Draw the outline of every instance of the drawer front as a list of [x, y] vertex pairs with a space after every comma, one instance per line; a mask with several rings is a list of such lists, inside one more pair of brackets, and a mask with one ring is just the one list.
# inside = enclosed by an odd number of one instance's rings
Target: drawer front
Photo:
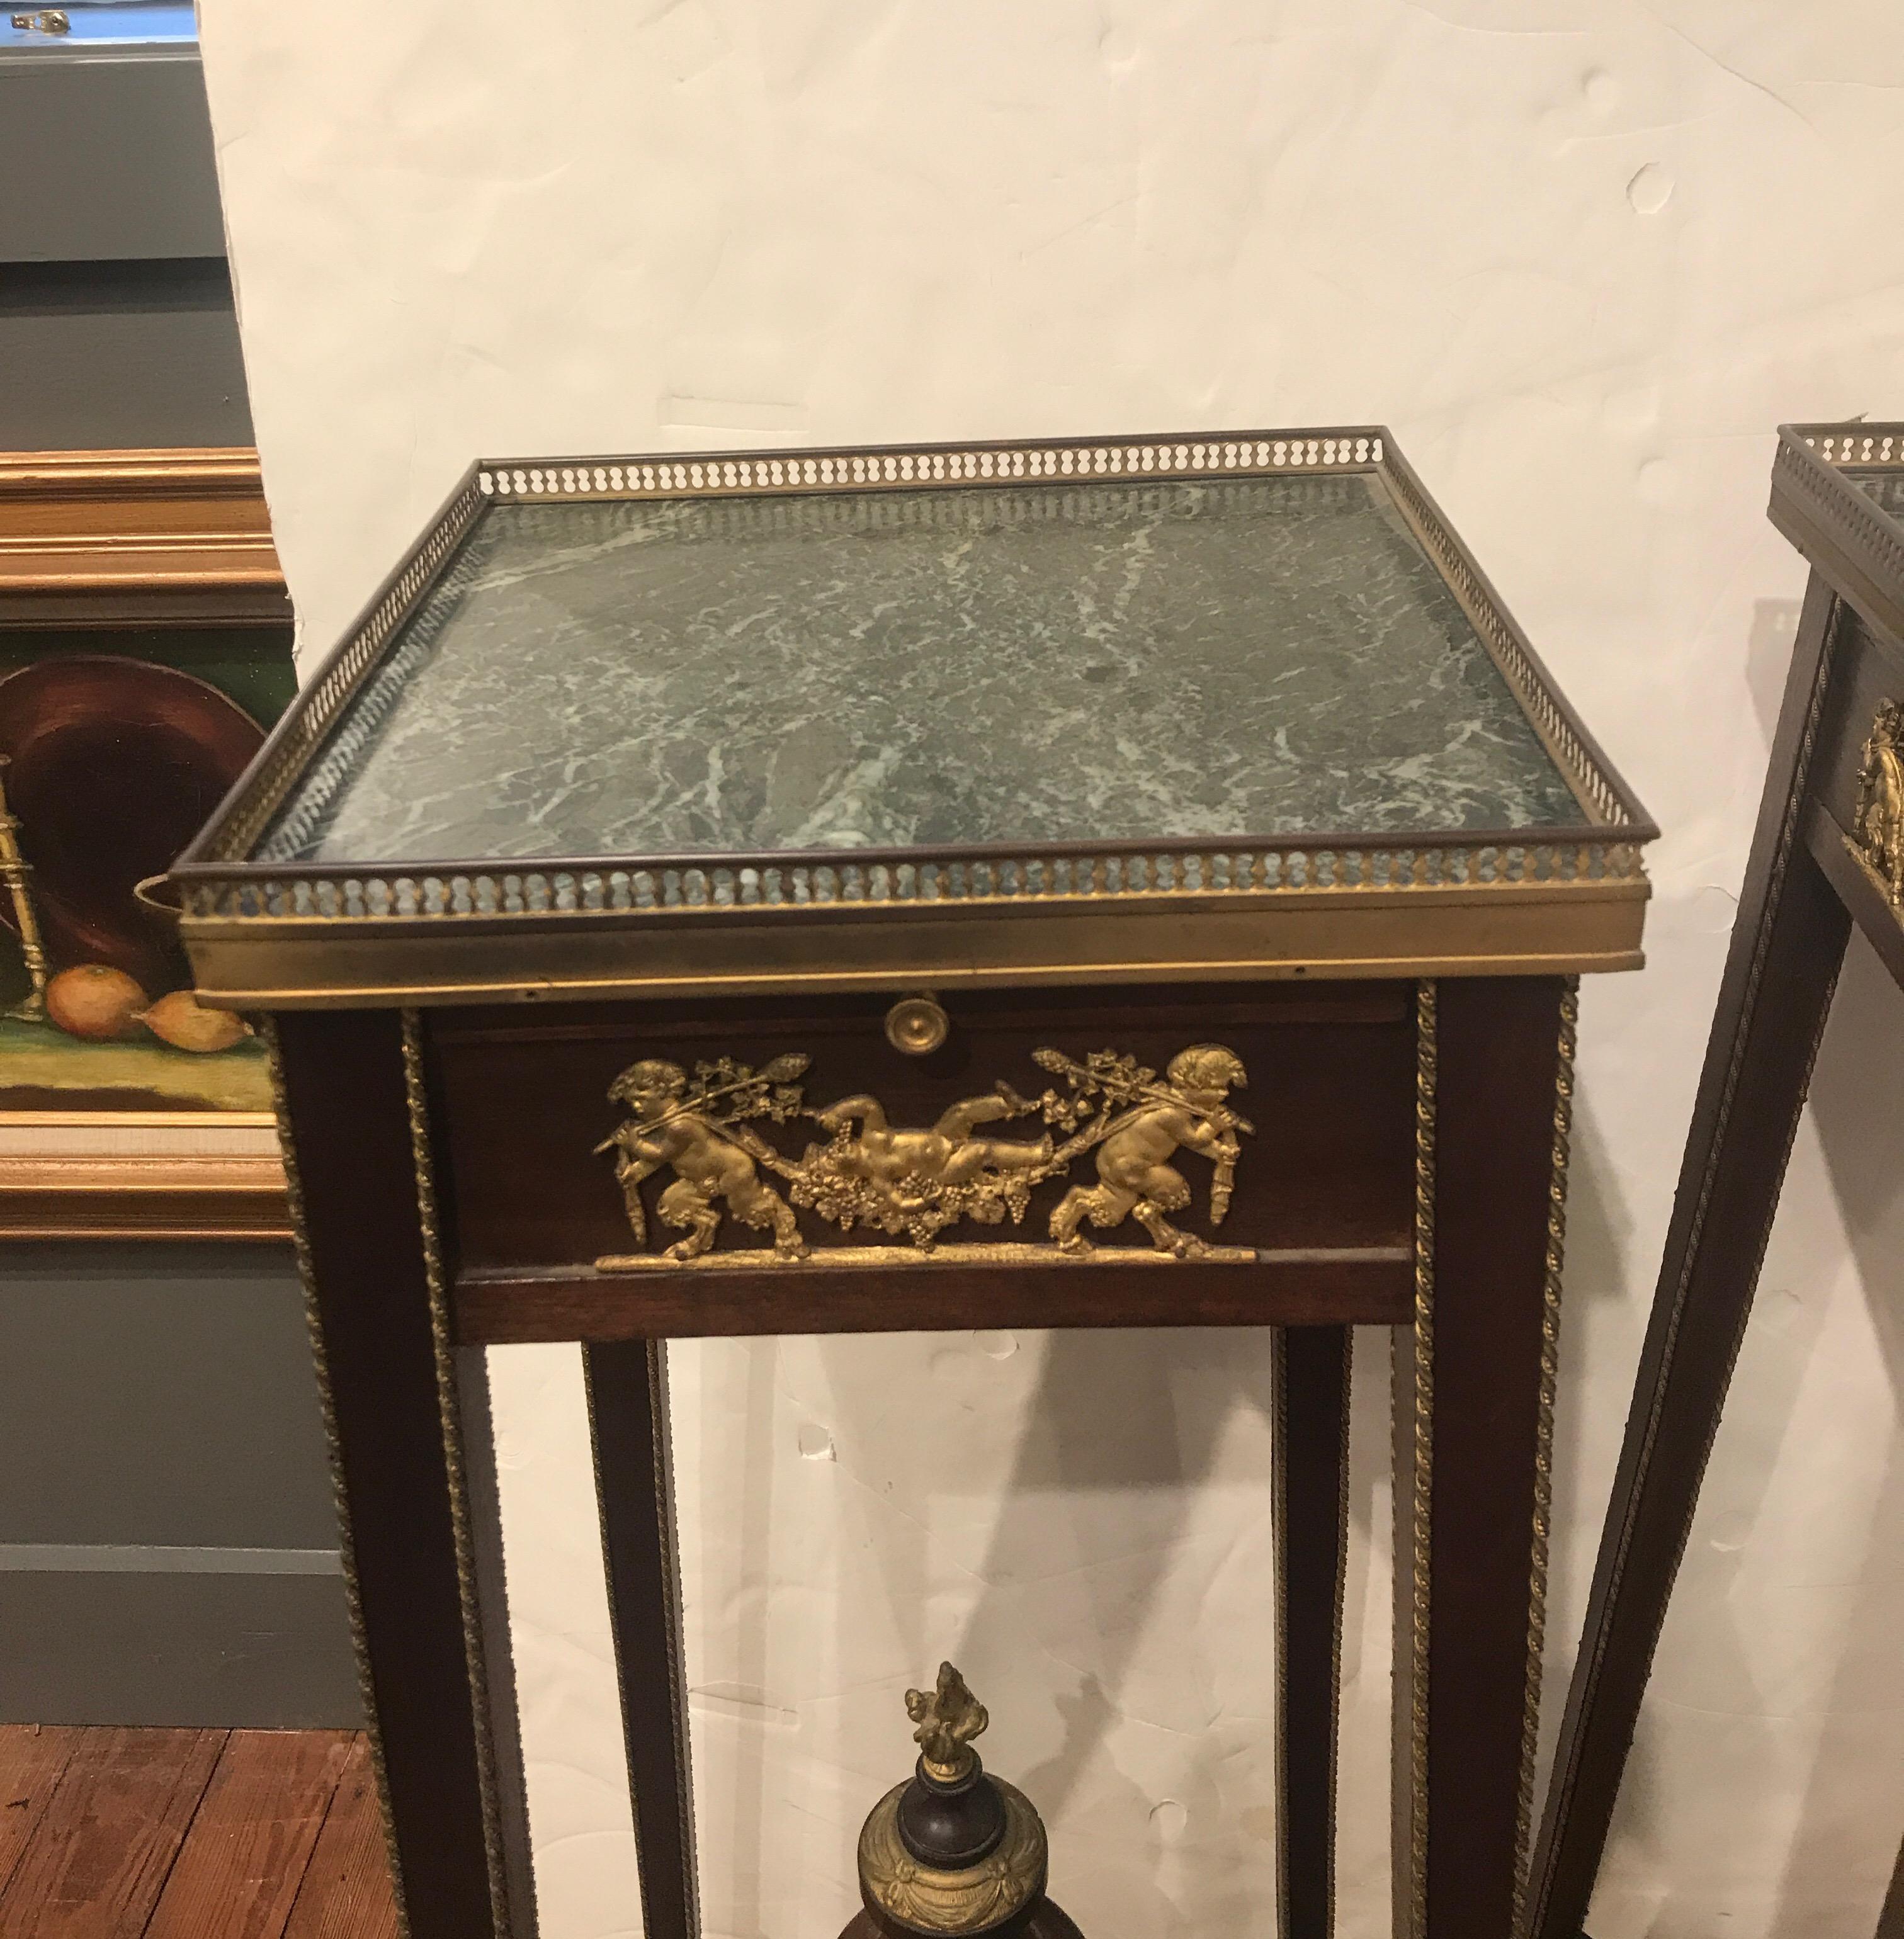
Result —
[[1362, 983], [980, 992], [943, 998], [943, 1043], [917, 1055], [893, 1041], [931, 1037], [934, 1012], [894, 1012], [892, 997], [819, 998], [770, 1014], [758, 1002], [446, 1011], [425, 1014], [441, 1194], [455, 1265], [464, 1277], [584, 1274], [666, 1290], [669, 1311], [701, 1286], [775, 1270], [787, 1295], [821, 1274], [934, 1279], [947, 1266], [1035, 1274], [1056, 1285], [1086, 1265], [1149, 1284], [1146, 1312], [1170, 1278], [1312, 1255], [1382, 1255], [1396, 1284], [1412, 1236], [1415, 1055], [1412, 984]]

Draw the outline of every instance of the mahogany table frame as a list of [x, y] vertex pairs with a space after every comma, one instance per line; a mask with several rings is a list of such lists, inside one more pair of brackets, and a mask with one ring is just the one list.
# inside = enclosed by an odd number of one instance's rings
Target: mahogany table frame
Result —
[[[1854, 924], [1904, 986], [1904, 918], [1850, 843], [1861, 752], [1880, 699], [1904, 699], [1904, 531], [1845, 472], [1904, 480], [1904, 425], [1784, 426], [1774, 471], [1770, 516], [1812, 567], [1711, 1035], [1534, 1862], [1528, 1929], [1532, 1939], [1577, 1939], [1582, 1934], [1651, 1667], [1776, 1213], [1784, 1173], [1842, 959]], [[1904, 1855], [1878, 1926], [1881, 1939], [1904, 1936]]]
[[[345, 1530], [346, 1572], [394, 1867], [412, 1939], [531, 1939], [535, 1907], [483, 1356], [489, 1344], [558, 1338], [583, 1344], [647, 1929], [650, 1939], [691, 1939], [698, 1922], [667, 1447], [665, 1337], [956, 1326], [1263, 1324], [1283, 1329], [1275, 1362], [1281, 1710], [1279, 1874], [1285, 1939], [1324, 1939], [1333, 1927], [1334, 1776], [1343, 1576], [1350, 1327], [1391, 1329], [1398, 1469], [1395, 1923], [1411, 1939], [1509, 1939], [1522, 1906], [1537, 1713], [1577, 973], [1637, 966], [1650, 823], [1560, 697], [1491, 587], [1379, 427], [905, 450], [480, 463], [364, 611], [173, 877], [203, 997], [267, 1018], [291, 1199]], [[948, 861], [881, 853], [407, 866], [250, 863], [251, 848], [492, 500], [933, 489], [940, 482], [1321, 473], [1378, 474], [1579, 799], [1579, 820], [1560, 826], [1410, 835], [1314, 834], [1213, 846], [1208, 840], [971, 850]], [[1147, 981], [1376, 994], [1412, 1049], [1383, 1099], [1403, 1127], [1390, 1240], [1258, 1251], [1250, 1262], [835, 1268], [824, 1262], [695, 1273], [693, 1297], [576, 1267], [515, 1274], [465, 1264], [442, 1103], [445, 1009], [507, 1003], [529, 1018], [609, 998], [632, 1020], [670, 1002], [811, 987], [878, 1006], [923, 985], [981, 1004], [1028, 988], [1089, 994], [1108, 1038]], [[966, 908], [883, 897], [885, 875], [951, 868], [998, 884]], [[827, 907], [741, 908], [749, 872], [784, 870]]]
[[[1290, 1939], [1321, 1939], [1333, 1929], [1334, 1772], [1345, 1535], [1350, 1326], [1395, 1328], [1398, 1475], [1396, 1887], [1397, 1930], [1453, 1939], [1511, 1932], [1522, 1886], [1537, 1704], [1574, 999], [1567, 978], [1452, 979], [1409, 988], [1420, 1006], [1422, 1120], [1416, 1249], [1391, 1257], [1236, 1269], [1258, 1322], [1284, 1325], [1275, 1365], [1281, 1676], [1279, 1869]], [[589, 1274], [496, 1283], [458, 1274], [431, 1115], [427, 1014], [313, 1010], [280, 1015], [273, 1025], [297, 1216], [340, 1490], [348, 1503], [347, 1575], [401, 1895], [415, 1939], [531, 1934], [533, 1898], [486, 1413], [486, 1346], [556, 1331], [530, 1302], [586, 1289]], [[667, 1460], [663, 1342], [608, 1326], [582, 1338], [647, 1931], [678, 1939], [698, 1929]], [[1041, 1273], [933, 1269], [935, 1325], [1052, 1324]], [[1180, 1323], [1236, 1323], [1236, 1294], [1199, 1298], [1187, 1273], [1170, 1290]], [[822, 1294], [836, 1331], [891, 1325], [885, 1316]], [[720, 1332], [784, 1331], [764, 1307], [717, 1324]], [[1176, 1269], [1122, 1277], [1177, 1281]], [[1155, 1307], [1123, 1323], [1160, 1323]]]

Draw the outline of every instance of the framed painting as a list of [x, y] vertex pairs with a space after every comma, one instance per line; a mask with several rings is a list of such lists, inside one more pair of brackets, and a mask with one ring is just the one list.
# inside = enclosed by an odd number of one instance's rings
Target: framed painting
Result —
[[243, 769], [295, 690], [291, 611], [270, 531], [255, 453], [242, 450], [0, 454], [0, 1237], [265, 1238], [289, 1232], [264, 1051], [242, 1020], [198, 1005], [170, 915], [144, 885], [165, 870]]

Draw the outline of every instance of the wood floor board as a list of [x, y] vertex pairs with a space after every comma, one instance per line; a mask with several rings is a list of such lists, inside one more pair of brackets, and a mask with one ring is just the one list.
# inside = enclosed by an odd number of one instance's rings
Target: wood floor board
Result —
[[281, 1939], [340, 1779], [349, 1764], [355, 1737], [345, 1731], [242, 1730], [231, 1732], [145, 1932], [144, 1939]]
[[53, 1726], [13, 1725], [0, 1727], [0, 1892], [3, 1891], [50, 1801], [57, 1783], [84, 1733], [76, 1728]]
[[0, 1939], [399, 1939], [400, 1930], [367, 1740], [360, 1732], [46, 1728], [0, 1727]]
[[0, 1895], [0, 1934], [33, 1934], [33, 1939], [141, 1939], [223, 1749], [227, 1734], [221, 1730], [100, 1729], [83, 1731]]
[[360, 1735], [355, 1739], [305, 1874], [282, 1939], [398, 1939], [398, 1926], [380, 1813], [367, 1739]]

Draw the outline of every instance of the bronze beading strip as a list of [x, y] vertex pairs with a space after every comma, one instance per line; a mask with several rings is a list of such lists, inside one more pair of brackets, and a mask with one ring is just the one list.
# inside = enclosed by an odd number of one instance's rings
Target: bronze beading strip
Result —
[[512, 1933], [488, 1676], [478, 1599], [466, 1468], [462, 1440], [462, 1411], [455, 1366], [447, 1277], [442, 1257], [419, 1015], [415, 1009], [405, 1009], [401, 1017], [404, 1072], [419, 1216], [422, 1231], [440, 1417], [447, 1478], [466, 1670], [471, 1703], [484, 1846], [492, 1921], [498, 1936]]
[[1570, 1157], [1578, 1015], [1577, 982], [1570, 984], [1562, 997], [1560, 1011], [1543, 1295], [1531, 1568], [1528, 1650], [1520, 1776], [1517, 1806], [1513, 1925], [1517, 1934], [1525, 1930], [1536, 1762], [1540, 1713], [1552, 1499], [1552, 1457], [1566, 1222], [1566, 1198]]
[[184, 885], [181, 908], [187, 921], [304, 921], [317, 923], [522, 919], [556, 915], [727, 915], [840, 905], [985, 906], [1059, 903], [1092, 904], [1153, 899], [1455, 892], [1470, 895], [1540, 889], [1556, 894], [1644, 880], [1640, 845], [1611, 829], [1577, 839], [1409, 843], [1406, 838], [1317, 842], [1303, 837], [1199, 849], [1024, 854], [1001, 857], [922, 854], [914, 859], [800, 858], [621, 866], [538, 861], [367, 865], [338, 874], [195, 873]]
[[1277, 1724], [1275, 1742], [1275, 1782], [1277, 1932], [1284, 1935], [1290, 1931], [1289, 1861], [1287, 1722], [1288, 1660], [1287, 1614], [1288, 1449], [1287, 1330], [1278, 1326], [1271, 1336], [1273, 1399], [1272, 1502]]
[[1333, 1630], [1330, 1704], [1330, 1756], [1327, 1775], [1327, 1822], [1331, 1830], [1327, 1854], [1327, 1891], [1330, 1939], [1336, 1930], [1338, 1842], [1336, 1834], [1339, 1781], [1342, 1645], [1347, 1582], [1350, 1493], [1349, 1469], [1353, 1400], [1355, 1329], [1347, 1326], [1342, 1329], [1343, 1356], [1338, 1470], [1339, 1478], [1337, 1551]]
[[1411, 1332], [1391, 1335], [1397, 1355], [1406, 1347], [1410, 1356], [1407, 1378], [1394, 1383], [1397, 1453], [1409, 1457], [1406, 1475], [1397, 1463], [1394, 1513], [1401, 1516], [1403, 1481], [1409, 1486], [1408, 1628], [1405, 1639], [1398, 1636], [1398, 1655], [1406, 1651], [1407, 1712], [1401, 1722], [1407, 1759], [1405, 1800], [1406, 1851], [1395, 1854], [1398, 1887], [1397, 1922], [1411, 1939], [1423, 1939], [1427, 1924], [1428, 1727], [1433, 1431], [1434, 1259], [1437, 1075], [1437, 985], [1423, 979], [1416, 991], [1416, 1097], [1414, 1325]]
[[391, 1804], [390, 1787], [367, 1636], [335, 1406], [322, 1329], [276, 1019], [265, 1014], [257, 1024], [267, 1051], [271, 1091], [285, 1179], [292, 1237], [314, 1366], [339, 1536], [354, 1663], [376, 1785], [378, 1808], [401, 1939], [407, 1939], [410, 1930], [401, 1856]]

